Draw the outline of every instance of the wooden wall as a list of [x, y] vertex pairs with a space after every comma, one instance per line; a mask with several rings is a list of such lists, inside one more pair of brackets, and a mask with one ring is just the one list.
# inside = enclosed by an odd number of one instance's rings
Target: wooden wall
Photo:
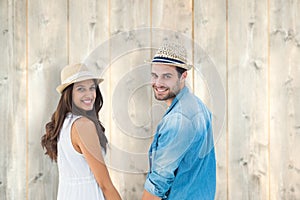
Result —
[[[23, 0], [0, 0], [0, 120], [0, 199], [56, 199], [58, 181], [56, 164], [52, 162], [44, 155], [40, 145], [40, 138], [44, 132], [44, 126], [56, 107], [59, 96], [54, 89], [60, 82], [60, 69], [67, 64], [95, 58], [90, 56], [92, 52], [101, 54], [98, 60], [93, 60], [97, 70], [102, 71], [105, 81], [101, 86], [105, 102], [101, 117], [105, 125], [108, 137], [113, 147], [122, 151], [109, 155], [108, 162], [113, 180], [124, 199], [133, 200], [141, 198], [147, 165], [147, 152], [156, 123], [163, 113], [164, 105], [153, 101], [151, 89], [146, 85], [149, 72], [143, 63], [145, 58], [151, 59], [153, 51], [141, 47], [158, 46], [159, 40], [154, 36], [162, 30], [168, 33], [178, 32], [182, 37], [189, 38], [192, 45], [189, 52], [193, 63], [200, 66], [199, 71], [191, 70], [187, 82], [194, 92], [210, 106], [215, 114], [220, 110], [226, 110], [224, 121], [221, 115], [216, 115], [216, 120], [223, 123], [216, 130], [217, 174], [217, 190], [216, 199], [234, 200], [239, 199], [268, 199], [272, 200], [287, 199], [291, 200], [300, 199], [300, 102], [300, 0], [218, 0], [214, 1], [194, 0], [63, 0], [59, 1]], [[205, 67], [211, 67], [217, 71], [217, 80], [222, 83], [223, 89], [217, 88], [207, 79], [216, 77], [207, 73], [207, 77], [201, 75], [201, 70], [210, 70]], [[139, 30], [143, 28], [145, 34], [133, 34], [127, 34], [132, 30]], [[122, 118], [128, 121], [128, 126], [122, 122]], [[125, 36], [119, 36], [125, 32]]]

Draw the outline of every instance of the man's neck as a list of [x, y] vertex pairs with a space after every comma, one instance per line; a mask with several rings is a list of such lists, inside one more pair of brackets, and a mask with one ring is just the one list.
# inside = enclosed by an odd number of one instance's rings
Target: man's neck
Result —
[[170, 106], [172, 103], [174, 99], [175, 98], [171, 98], [165, 101], [168, 107], [170, 107]]

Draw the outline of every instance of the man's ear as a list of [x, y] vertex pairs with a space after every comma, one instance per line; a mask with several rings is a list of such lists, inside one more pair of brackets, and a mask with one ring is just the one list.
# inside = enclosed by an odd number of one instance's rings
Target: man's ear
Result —
[[186, 71], [182, 73], [181, 77], [181, 81], [184, 81], [186, 79], [187, 75], [187, 71]]

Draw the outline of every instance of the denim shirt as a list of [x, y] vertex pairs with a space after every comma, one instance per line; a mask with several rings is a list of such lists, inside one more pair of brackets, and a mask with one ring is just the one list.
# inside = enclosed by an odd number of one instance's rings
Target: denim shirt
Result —
[[216, 184], [216, 165], [212, 129], [211, 114], [207, 108], [198, 97], [189, 92], [188, 88], [184, 87], [174, 99], [157, 127], [155, 135], [149, 151], [149, 157], [150, 169], [144, 187], [150, 193], [163, 199], [177, 200], [213, 200], [215, 196]]

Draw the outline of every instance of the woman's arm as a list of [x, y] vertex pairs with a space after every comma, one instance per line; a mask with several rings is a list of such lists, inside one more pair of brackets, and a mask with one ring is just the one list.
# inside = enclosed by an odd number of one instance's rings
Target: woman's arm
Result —
[[121, 198], [118, 192], [114, 186], [110, 178], [109, 173], [105, 164], [102, 153], [101, 148], [95, 126], [93, 122], [86, 118], [80, 118], [73, 123], [72, 130], [72, 141], [74, 148], [78, 151], [83, 154], [94, 175], [99, 186], [102, 190], [106, 200], [120, 200]]

